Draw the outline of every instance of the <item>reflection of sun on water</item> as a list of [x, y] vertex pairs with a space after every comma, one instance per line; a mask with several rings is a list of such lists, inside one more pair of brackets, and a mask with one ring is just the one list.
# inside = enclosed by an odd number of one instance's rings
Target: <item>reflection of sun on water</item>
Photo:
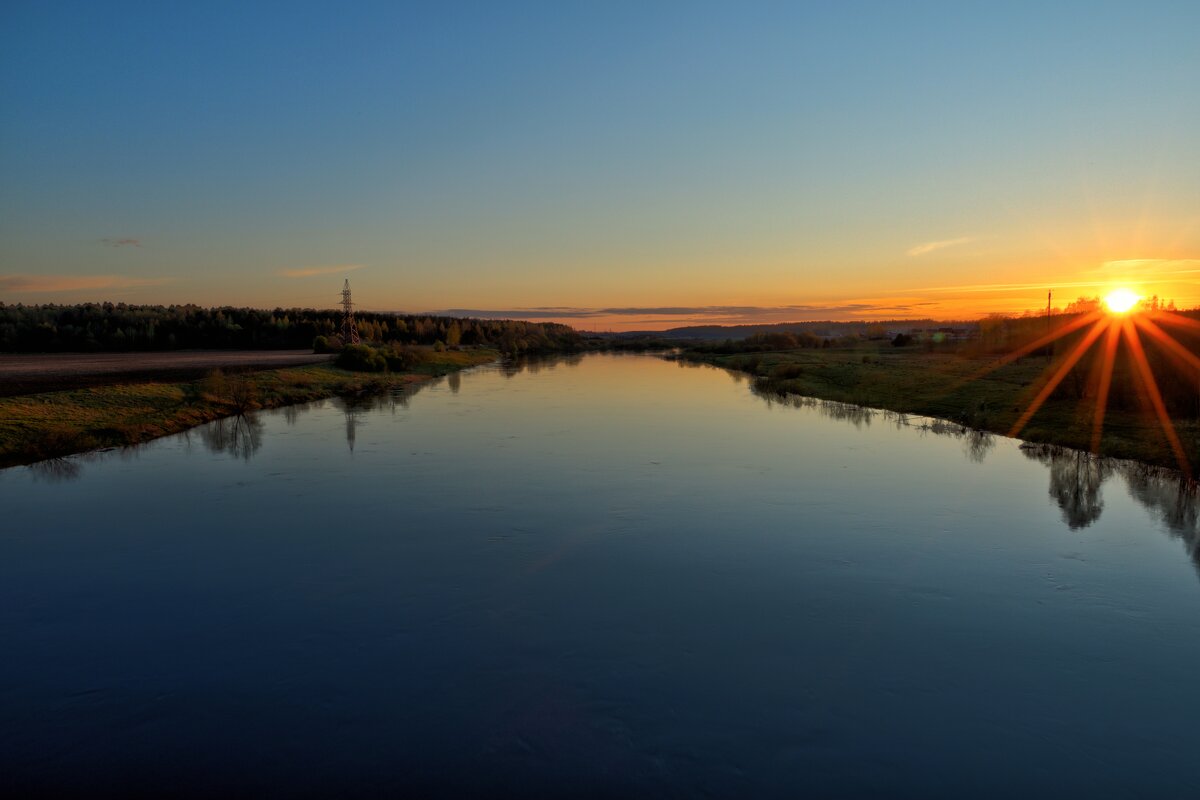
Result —
[[1118, 288], [1109, 293], [1104, 299], [1105, 304], [1111, 313], [1123, 314], [1134, 308], [1141, 298], [1131, 290], [1126, 288]]

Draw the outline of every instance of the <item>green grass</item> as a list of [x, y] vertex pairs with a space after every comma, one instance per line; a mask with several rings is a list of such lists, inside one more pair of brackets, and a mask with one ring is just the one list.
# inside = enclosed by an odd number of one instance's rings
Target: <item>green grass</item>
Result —
[[[979, 377], [979, 373], [996, 362], [994, 358], [965, 356], [950, 352], [928, 352], [912, 348], [894, 348], [888, 342], [848, 348], [797, 350], [751, 354], [719, 355], [685, 352], [683, 357], [760, 376], [760, 390], [801, 395], [946, 419], [977, 429], [1006, 435], [1040, 389], [1048, 364], [1044, 357], [1027, 357]], [[1170, 467], [1178, 466], [1158, 423], [1147, 411], [1107, 410], [1100, 453]], [[1035, 442], [1090, 449], [1094, 401], [1052, 397], [1019, 433], [1020, 438]], [[1174, 421], [1191, 463], [1200, 461], [1200, 427], [1194, 419]]]
[[384, 391], [494, 360], [498, 354], [493, 350], [473, 349], [460, 351], [428, 352], [410, 372], [373, 374], [348, 372], [329, 365], [321, 365], [244, 373], [225, 377], [228, 383], [245, 382], [250, 402], [212, 391], [213, 381], [133, 383], [0, 398], [0, 468], [107, 447], [132, 445], [177, 432], [251, 408], [273, 408], [341, 395], [360, 395]]

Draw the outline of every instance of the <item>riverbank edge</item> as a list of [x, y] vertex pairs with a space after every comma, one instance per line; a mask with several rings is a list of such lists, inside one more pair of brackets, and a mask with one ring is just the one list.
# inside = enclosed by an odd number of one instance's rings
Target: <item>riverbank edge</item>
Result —
[[369, 373], [345, 371], [328, 363], [244, 372], [191, 381], [141, 381], [0, 398], [0, 470], [108, 448], [134, 446], [224, 418], [256, 410], [266, 410], [343, 396], [365, 396], [403, 388], [468, 368], [496, 362], [501, 354], [491, 349], [432, 352], [411, 371], [400, 373]]
[[[709, 366], [745, 376], [762, 396], [806, 398], [938, 420], [972, 431], [977, 431], [1036, 446], [1062, 447], [1108, 459], [1137, 462], [1155, 468], [1176, 471], [1189, 483], [1196, 483], [1195, 462], [1183, 469], [1167, 446], [1156, 419], [1152, 425], [1138, 420], [1133, 414], [1109, 412], [1098, 452], [1092, 453], [1090, 427], [1062, 425], [1029, 425], [1017, 436], [1009, 435], [1016, 415], [1002, 415], [995, 421], [972, 414], [959, 419], [942, 409], [919, 402], [901, 402], [873, 395], [869, 400], [847, 397], [850, 392], [833, 386], [807, 385], [802, 392], [779, 385], [785, 383], [726, 363], [731, 357], [695, 353], [684, 350], [673, 358], [693, 364]], [[1200, 438], [1200, 425], [1175, 421], [1176, 430], [1186, 442]], [[1054, 402], [1047, 402], [1045, 408], [1054, 417]], [[937, 380], [938, 376], [931, 374], [930, 379]]]

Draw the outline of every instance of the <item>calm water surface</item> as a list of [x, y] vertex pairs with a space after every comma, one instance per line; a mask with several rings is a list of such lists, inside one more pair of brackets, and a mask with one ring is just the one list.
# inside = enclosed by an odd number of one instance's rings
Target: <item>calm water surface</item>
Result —
[[639, 356], [594, 356], [549, 364], [479, 370], [357, 409], [336, 401], [226, 421], [141, 448], [0, 471], [4, 523], [0, 539], [0, 792], [175, 793], [376, 794], [400, 791], [741, 796], [1199, 796], [1200, 592], [1196, 506], [1171, 475], [842, 406], [765, 399], [725, 372]]

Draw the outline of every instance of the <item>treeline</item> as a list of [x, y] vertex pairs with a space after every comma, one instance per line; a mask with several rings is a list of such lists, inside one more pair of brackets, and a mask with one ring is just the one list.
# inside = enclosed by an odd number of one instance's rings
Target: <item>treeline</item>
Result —
[[[1196, 368], [1194, 359], [1200, 352], [1200, 325], [1195, 324], [1196, 312], [1153, 318], [1158, 334], [1136, 326], [1137, 345], [1133, 347], [1123, 334], [1117, 340], [1110, 367], [1105, 351], [1106, 335], [1098, 338], [1066, 373], [1054, 392], [1054, 396], [1073, 401], [1097, 400], [1107, 372], [1107, 407], [1127, 410], [1140, 409], [1153, 416], [1154, 391], [1158, 393], [1168, 414], [1173, 418], [1200, 417], [1200, 371]], [[1048, 372], [1065, 364], [1093, 326], [1087, 325], [1057, 340], [1048, 350], [1034, 351], [1032, 358], [1043, 352], [1048, 360]], [[1146, 384], [1146, 372], [1153, 378], [1154, 390]], [[1028, 339], [1036, 329], [1024, 332], [1023, 338]]]
[[[1103, 310], [1103, 300], [1098, 297], [1080, 297], [1048, 316], [1043, 312], [1028, 312], [1020, 316], [993, 314], [978, 321], [976, 335], [960, 349], [966, 355], [993, 355], [1011, 351], [1033, 342], [1082, 315]], [[1169, 313], [1176, 317], [1200, 321], [1200, 309], [1178, 311], [1174, 300], [1162, 301], [1157, 295], [1139, 302], [1139, 312]]]
[[[0, 352], [73, 352], [158, 351], [184, 349], [290, 349], [311, 347], [318, 336], [336, 345], [341, 324], [340, 310], [298, 309], [206, 308], [195, 305], [131, 305], [123, 303], [92, 303], [73, 305], [0, 305]], [[380, 344], [489, 346], [510, 354], [573, 351], [584, 345], [577, 331], [562, 324], [373, 313], [356, 313], [357, 328], [362, 341]]]
[[[693, 344], [687, 348], [695, 353], [728, 355], [733, 354], [771, 352], [807, 349], [828, 348], [835, 344], [834, 340], [805, 331], [789, 332], [759, 332], [742, 339], [727, 339], [723, 342], [710, 344]], [[857, 343], [859, 337], [845, 337], [848, 342]]]
[[804, 330], [794, 331], [760, 332], [741, 339], [728, 338], [721, 342], [701, 343], [684, 341], [680, 343], [689, 352], [712, 355], [732, 355], [790, 351], [808, 349], [823, 349], [857, 347], [867, 342], [886, 341], [897, 347], [904, 347], [920, 342], [926, 350], [953, 351], [959, 348], [960, 342], [940, 334], [945, 328], [934, 330], [933, 335], [918, 339], [915, 333], [891, 333], [882, 324], [863, 326], [862, 333], [827, 335]]

